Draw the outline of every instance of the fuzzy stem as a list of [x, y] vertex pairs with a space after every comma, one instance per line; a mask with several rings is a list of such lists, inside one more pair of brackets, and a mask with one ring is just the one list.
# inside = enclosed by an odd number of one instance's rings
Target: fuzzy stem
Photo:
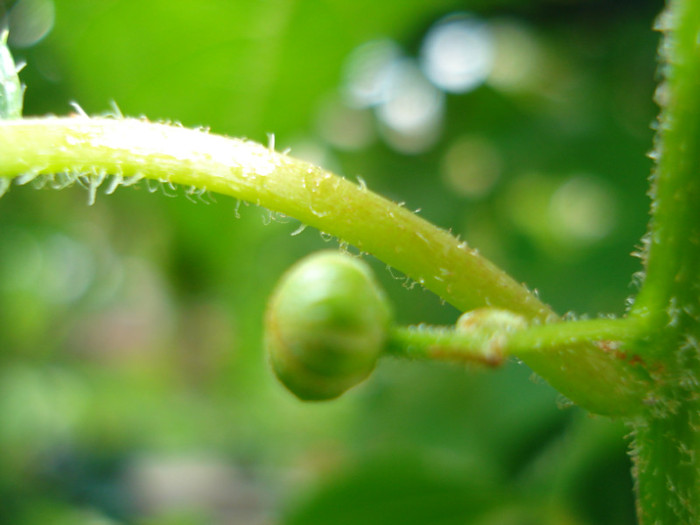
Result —
[[[95, 181], [103, 180], [106, 172], [124, 177], [137, 175], [233, 196], [287, 214], [373, 254], [463, 310], [485, 305], [511, 310], [531, 320], [548, 323], [557, 319], [551, 310], [525, 288], [458, 239], [405, 209], [358, 185], [305, 162], [297, 160], [254, 143], [176, 127], [130, 119], [94, 119], [76, 117], [35, 119], [0, 122], [0, 177], [61, 173], [83, 174]], [[525, 362], [565, 395], [593, 412], [608, 414], [632, 414], [638, 411], [647, 385], [639, 370], [591, 345], [581, 345], [574, 351], [563, 347], [546, 355], [531, 355]]]
[[0, 122], [0, 176], [13, 177], [26, 173], [44, 174], [69, 172], [95, 176], [102, 172], [119, 174], [125, 177], [137, 175], [233, 196], [284, 213], [376, 255], [457, 306], [465, 309], [484, 304], [508, 306], [528, 317], [545, 320], [553, 316], [552, 311], [526, 289], [462, 242], [405, 209], [345, 179], [333, 175], [313, 165], [278, 153], [254, 143], [176, 127], [127, 119], [50, 118]]
[[651, 194], [653, 198], [645, 281], [630, 315], [645, 321], [652, 328], [643, 353], [657, 361], [650, 369], [655, 383], [646, 400], [648, 409], [632, 422], [634, 430], [633, 456], [638, 498], [638, 515], [643, 525], [674, 524], [690, 525], [700, 523], [700, 42], [700, 3], [696, 0], [671, 0], [658, 25], [665, 34], [661, 44], [662, 72], [666, 78], [659, 88], [658, 101], [662, 107], [655, 151], [658, 159]]
[[501, 364], [503, 358], [516, 355], [523, 358], [539, 353], [547, 354], [562, 347], [570, 347], [595, 342], [606, 351], [622, 356], [627, 348], [634, 345], [644, 334], [644, 327], [634, 320], [628, 319], [597, 319], [591, 320], [560, 322], [541, 325], [533, 325], [521, 329], [501, 330], [488, 337], [476, 330], [469, 331], [459, 330], [449, 327], [421, 325], [395, 328], [391, 335], [386, 355], [403, 358], [471, 362], [493, 365]]
[[677, 389], [671, 388], [665, 393], [666, 399], [653, 400], [663, 403], [644, 417], [634, 421], [634, 441], [632, 449], [637, 496], [637, 510], [641, 525], [695, 525], [700, 523], [700, 488], [698, 462], [700, 450], [700, 401], [696, 398], [681, 398]]
[[[700, 3], [695, 0], [677, 0], [669, 2], [669, 8], [660, 16], [659, 28], [666, 33], [659, 50], [663, 61], [662, 72], [666, 77], [657, 90], [657, 100], [661, 106], [654, 155], [658, 161], [651, 180], [652, 212], [647, 247], [644, 282], [631, 311], [631, 315], [647, 318], [655, 330], [678, 324], [686, 303], [698, 304], [698, 270], [700, 263]], [[665, 345], [659, 351], [669, 351], [674, 347]]]
[[416, 326], [395, 328], [390, 335], [386, 351], [386, 356], [420, 360], [436, 360], [467, 363], [475, 363], [495, 366], [501, 364], [504, 356], [501, 341], [496, 345], [489, 344], [489, 341], [479, 334], [467, 332], [459, 332], [450, 327], [420, 325]]

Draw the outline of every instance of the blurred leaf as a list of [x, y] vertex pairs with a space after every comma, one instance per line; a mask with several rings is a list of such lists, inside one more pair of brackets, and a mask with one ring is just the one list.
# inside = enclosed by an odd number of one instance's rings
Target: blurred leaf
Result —
[[71, 96], [91, 112], [105, 111], [113, 98], [126, 114], [145, 114], [154, 119], [176, 119], [187, 125], [207, 125], [216, 130], [263, 140], [266, 132], [286, 134], [297, 130], [314, 112], [318, 98], [335, 87], [339, 79], [343, 60], [353, 47], [369, 39], [404, 34], [422, 20], [442, 12], [456, 2], [445, 0], [427, 3], [415, 0], [400, 3], [361, 1], [298, 2], [293, 0], [218, 0], [196, 4], [183, 0], [152, 0], [147, 2], [79, 1], [58, 1], [56, 26], [47, 43], [51, 45], [60, 73], [71, 85]]
[[462, 470], [414, 455], [399, 455], [366, 460], [335, 479], [326, 480], [308, 502], [291, 511], [284, 521], [287, 525], [312, 525], [319, 524], [352, 525], [360, 523], [369, 525], [393, 523], [409, 524], [456, 524], [470, 523], [490, 508], [503, 502], [499, 490], [491, 482], [488, 471], [477, 477], [466, 475]]

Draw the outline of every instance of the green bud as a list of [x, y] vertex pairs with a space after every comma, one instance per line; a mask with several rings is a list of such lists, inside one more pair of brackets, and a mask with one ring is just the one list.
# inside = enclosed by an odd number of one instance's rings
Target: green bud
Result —
[[508, 336], [513, 332], [526, 328], [528, 323], [524, 317], [510, 311], [488, 307], [484, 307], [467, 312], [461, 315], [457, 321], [456, 328], [457, 332], [469, 333], [480, 340], [479, 346], [483, 354], [482, 359], [487, 364], [495, 366], [500, 365], [503, 361], [503, 347]]
[[21, 84], [18, 75], [19, 69], [15, 64], [7, 44], [8, 34], [7, 30], [0, 30], [0, 119], [9, 119], [20, 118], [22, 115], [22, 111], [24, 88]]
[[362, 381], [370, 374], [384, 348], [392, 316], [388, 302], [366, 263], [357, 258], [337, 252], [327, 251], [313, 254], [294, 265], [281, 279], [270, 300], [265, 321], [266, 345], [272, 367], [280, 381], [301, 400], [323, 400], [335, 398]]
[[488, 307], [484, 307], [469, 311], [461, 315], [456, 324], [459, 331], [476, 331], [490, 337], [494, 335], [506, 333], [522, 329], [528, 326], [525, 318], [520, 315], [510, 311], [506, 310]]

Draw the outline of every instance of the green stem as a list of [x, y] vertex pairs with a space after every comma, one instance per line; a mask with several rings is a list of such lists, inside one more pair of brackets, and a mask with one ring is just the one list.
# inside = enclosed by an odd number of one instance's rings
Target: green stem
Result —
[[387, 356], [421, 360], [439, 360], [468, 363], [475, 363], [495, 366], [502, 362], [504, 355], [500, 348], [489, 344], [481, 335], [468, 332], [459, 332], [451, 327], [420, 325], [419, 326], [403, 327], [394, 328], [390, 336], [386, 351]]
[[656, 409], [633, 423], [634, 439], [632, 450], [636, 483], [638, 516], [642, 525], [695, 525], [700, 523], [700, 489], [698, 461], [700, 450], [700, 401], [696, 398], [680, 398], [676, 389], [669, 389], [664, 400], [656, 400]]
[[667, 27], [660, 51], [665, 61], [662, 72], [667, 76], [658, 89], [658, 100], [662, 108], [659, 120], [654, 155], [658, 161], [652, 177], [652, 213], [645, 257], [645, 280], [631, 311], [631, 315], [647, 317], [655, 330], [677, 324], [687, 303], [698, 304], [698, 270], [700, 259], [700, 4], [695, 0], [670, 1], [667, 11], [660, 17], [662, 27]]
[[[77, 117], [34, 119], [0, 122], [0, 178], [67, 172], [73, 176], [83, 174], [96, 184], [108, 173], [126, 177], [140, 176], [229, 195], [287, 214], [373, 254], [464, 311], [482, 305], [508, 309], [532, 320], [549, 322], [557, 319], [551, 310], [526, 289], [463, 242], [398, 205], [356, 184], [311, 165], [253, 143], [176, 127], [130, 119], [92, 119]], [[647, 386], [644, 376], [637, 368], [590, 344], [526, 357], [527, 364], [573, 401], [594, 412], [606, 414], [632, 414], [639, 411]]]
[[176, 127], [127, 119], [50, 118], [0, 122], [0, 176], [13, 177], [26, 173], [47, 174], [64, 172], [97, 176], [101, 173], [117, 173], [124, 177], [139, 175], [188, 187], [202, 188], [255, 203], [297, 218], [304, 223], [333, 234], [365, 251], [369, 251], [458, 306], [468, 308], [486, 303], [511, 306], [531, 318], [548, 319], [553, 313], [532, 294], [464, 243], [405, 209], [345, 179], [333, 175], [315, 166], [273, 151], [254, 143]]
[[472, 362], [490, 365], [502, 364], [503, 358], [516, 355], [524, 359], [536, 353], [546, 354], [564, 347], [568, 347], [595, 342], [606, 352], [614, 353], [622, 358], [635, 359], [632, 355], [626, 356], [624, 352], [644, 335], [644, 326], [632, 319], [597, 319], [591, 320], [562, 322], [540, 325], [534, 325], [518, 330], [497, 332], [491, 337], [486, 337], [477, 331], [456, 330], [451, 327], [421, 325], [395, 328], [392, 332], [387, 350], [387, 355], [411, 359], [443, 360], [461, 362]]
[[567, 322], [533, 326], [521, 332], [517, 332], [509, 339], [507, 347], [509, 353], [521, 355], [532, 352], [545, 353], [554, 348], [579, 345], [592, 342], [596, 342], [603, 351], [614, 354], [623, 359], [635, 360], [638, 356], [631, 354], [626, 356], [625, 351], [636, 349], [636, 343], [645, 336], [646, 326], [634, 319], [624, 318], [622, 319], [597, 319]]
[[657, 164], [653, 178], [652, 195], [653, 201], [644, 284], [630, 313], [633, 317], [645, 320], [651, 329], [644, 353], [657, 359], [652, 369], [654, 385], [646, 400], [649, 409], [632, 421], [634, 429], [633, 457], [638, 496], [638, 513], [642, 524], [700, 524], [700, 3], [696, 0], [671, 0], [662, 18], [661, 28], [666, 32], [661, 47], [665, 79], [660, 88], [659, 102], [662, 107], [656, 146]]

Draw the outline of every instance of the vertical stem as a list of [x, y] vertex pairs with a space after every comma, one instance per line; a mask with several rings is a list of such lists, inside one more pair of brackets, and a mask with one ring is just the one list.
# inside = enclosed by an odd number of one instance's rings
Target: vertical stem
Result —
[[648, 324], [651, 336], [647, 340], [647, 352], [655, 361], [648, 364], [656, 384], [645, 401], [649, 409], [634, 423], [633, 457], [638, 497], [638, 515], [643, 525], [688, 525], [700, 523], [700, 42], [700, 3], [696, 0], [670, 0], [667, 9], [660, 19], [660, 29], [665, 32], [661, 47], [665, 80], [659, 88], [658, 101], [662, 108], [655, 151], [658, 161], [652, 182], [652, 218], [648, 240], [645, 281], [630, 314]]
[[700, 260], [700, 3], [696, 0], [670, 0], [669, 5], [659, 19], [659, 27], [665, 32], [660, 51], [664, 80], [657, 89], [657, 101], [661, 106], [654, 155], [658, 163], [652, 177], [652, 212], [645, 264], [645, 281], [630, 314], [646, 318], [658, 328], [674, 323], [684, 303], [698, 304], [698, 269]]
[[[637, 507], [640, 523], [644, 525], [692, 525], [700, 523], [700, 485], [698, 479], [698, 454], [700, 454], [700, 401], [696, 399], [680, 399], [673, 411], [664, 413], [651, 413], [645, 418], [638, 421], [635, 426], [635, 442], [633, 453], [637, 493]], [[668, 396], [677, 396], [680, 392], [669, 392]]]

